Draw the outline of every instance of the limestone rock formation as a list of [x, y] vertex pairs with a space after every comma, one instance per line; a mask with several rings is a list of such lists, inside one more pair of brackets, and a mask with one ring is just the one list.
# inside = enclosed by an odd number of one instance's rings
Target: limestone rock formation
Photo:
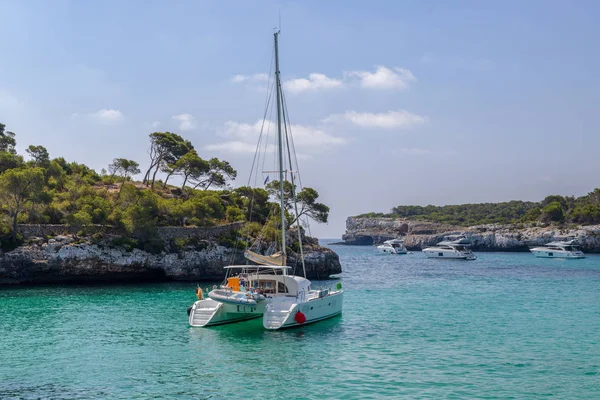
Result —
[[[61, 235], [50, 239], [40, 238], [32, 238], [27, 245], [19, 247], [12, 251], [0, 254], [0, 284], [24, 284], [80, 282], [161, 281], [171, 280], [194, 281], [220, 281], [224, 275], [223, 266], [231, 264], [242, 264], [246, 262], [241, 251], [219, 245], [214, 242], [207, 241], [201, 250], [187, 248], [176, 252], [153, 254], [137, 249], [130, 249], [82, 240], [76, 240], [72, 235]], [[308, 279], [328, 278], [332, 274], [341, 273], [341, 266], [337, 254], [332, 251], [307, 240], [309, 244], [304, 248]], [[295, 270], [297, 274], [301, 274], [301, 266]], [[295, 262], [293, 255], [289, 261]]]
[[408, 250], [419, 250], [425, 247], [436, 244], [448, 235], [460, 234], [468, 237], [472, 241], [474, 250], [483, 251], [527, 251], [529, 247], [542, 245], [551, 241], [562, 240], [575, 237], [581, 245], [584, 252], [595, 253], [600, 252], [600, 225], [561, 227], [550, 225], [546, 226], [531, 224], [510, 224], [504, 225], [492, 224], [467, 227], [460, 227], [435, 223], [402, 219], [382, 218], [369, 218], [349, 217], [346, 222], [346, 232], [343, 238], [345, 244], [358, 245], [376, 245], [393, 238], [402, 237]]

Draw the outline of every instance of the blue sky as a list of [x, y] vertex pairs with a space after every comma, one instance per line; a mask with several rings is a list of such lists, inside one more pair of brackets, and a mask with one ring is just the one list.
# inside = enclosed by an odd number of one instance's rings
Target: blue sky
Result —
[[311, 224], [314, 236], [341, 237], [346, 216], [372, 211], [386, 212], [398, 204], [441, 204], [541, 199], [548, 194], [581, 195], [599, 186], [598, 169], [600, 84], [599, 77], [600, 3], [593, 1], [266, 1], [262, 2], [136, 1], [0, 1], [0, 121], [17, 134], [20, 153], [30, 144], [43, 144], [53, 157], [63, 156], [100, 170], [117, 157], [127, 157], [147, 165], [148, 133], [159, 130], [175, 131], [192, 141], [202, 156], [228, 159], [239, 172], [238, 184], [246, 183], [257, 136], [256, 124], [264, 113], [265, 87], [262, 74], [269, 73], [272, 50], [272, 34], [281, 12], [281, 68], [304, 184], [318, 189], [322, 200], [332, 208], [328, 225]]

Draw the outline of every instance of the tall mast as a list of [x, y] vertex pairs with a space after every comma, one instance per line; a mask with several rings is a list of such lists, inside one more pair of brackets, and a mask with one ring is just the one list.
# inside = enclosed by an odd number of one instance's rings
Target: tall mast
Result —
[[284, 173], [282, 136], [281, 119], [280, 77], [278, 53], [278, 36], [279, 32], [274, 32], [275, 52], [275, 64], [276, 86], [277, 114], [278, 144], [279, 166], [280, 197], [281, 219], [281, 239], [282, 245], [281, 249], [283, 257], [282, 258], [282, 265], [285, 264], [286, 256], [286, 232], [284, 200]]

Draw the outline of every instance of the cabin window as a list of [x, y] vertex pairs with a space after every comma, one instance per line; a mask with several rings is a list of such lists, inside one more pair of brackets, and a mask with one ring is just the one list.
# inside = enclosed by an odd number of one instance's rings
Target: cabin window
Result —
[[273, 281], [267, 280], [269, 281], [260, 281], [259, 285], [259, 289], [261, 289], [263, 293], [275, 293], [275, 282]]
[[554, 255], [552, 254], [554, 253], [550, 252], [546, 254], [549, 254], [547, 255], [551, 257]]
[[443, 255], [443, 253], [441, 252], [437, 254], [439, 255], [437, 256], [442, 257]]
[[286, 285], [285, 286], [282, 282], [278, 282], [278, 293], [288, 293], [288, 289]]

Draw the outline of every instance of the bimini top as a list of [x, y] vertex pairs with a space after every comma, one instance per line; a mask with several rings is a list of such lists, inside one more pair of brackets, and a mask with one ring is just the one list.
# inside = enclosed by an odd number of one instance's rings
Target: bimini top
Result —
[[273, 269], [278, 270], [289, 269], [292, 267], [288, 266], [280, 266], [282, 265], [275, 266], [253, 265], [229, 265], [224, 267], [224, 269], [254, 269], [271, 270]]

